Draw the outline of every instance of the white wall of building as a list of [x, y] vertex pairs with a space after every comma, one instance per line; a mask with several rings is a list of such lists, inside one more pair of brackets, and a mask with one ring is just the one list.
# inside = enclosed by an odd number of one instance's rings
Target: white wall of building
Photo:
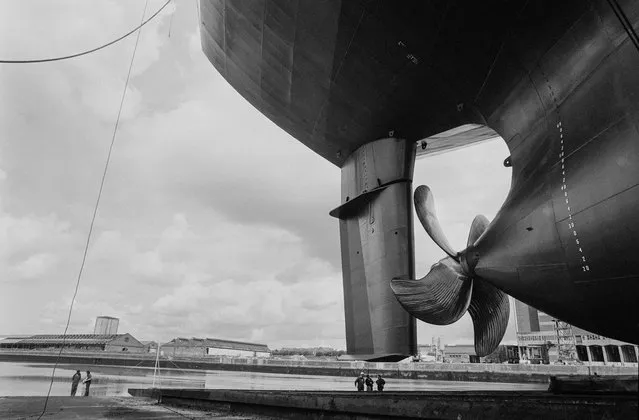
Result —
[[94, 334], [98, 334], [107, 335], [117, 334], [118, 329], [119, 325], [119, 319], [110, 317], [97, 317], [94, 330]]
[[243, 357], [270, 357], [270, 353], [266, 352], [257, 352], [245, 350], [241, 350], [221, 348], [207, 347], [207, 355], [214, 356], [220, 356]]

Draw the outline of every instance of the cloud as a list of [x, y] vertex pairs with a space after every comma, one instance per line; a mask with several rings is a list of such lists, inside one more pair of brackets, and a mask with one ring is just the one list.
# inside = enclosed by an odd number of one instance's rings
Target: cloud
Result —
[[[201, 331], [200, 335], [247, 339], [258, 334], [276, 344], [288, 339], [302, 340], [308, 335], [303, 331], [310, 329], [314, 335], [324, 330], [331, 331], [342, 318], [338, 293], [332, 293], [327, 281], [316, 282], [314, 287], [288, 286], [273, 280], [262, 280], [246, 283], [239, 282], [231, 279], [219, 281], [192, 279], [184, 282], [168, 294], [158, 299], [153, 306], [160, 321], [157, 326], [162, 325], [162, 317], [170, 318], [177, 324], [173, 327], [176, 333], [188, 323], [192, 331]], [[314, 301], [329, 302], [330, 305], [323, 304], [313, 307], [308, 304]], [[343, 326], [337, 329], [343, 334]]]
[[140, 254], [133, 260], [131, 266], [133, 273], [151, 278], [156, 277], [164, 272], [164, 265], [157, 252], [153, 251], [148, 251]]
[[17, 265], [15, 268], [16, 272], [22, 277], [27, 279], [39, 277], [45, 275], [48, 271], [52, 269], [57, 261], [57, 259], [54, 255], [47, 253], [39, 253], [31, 256]]
[[6, 213], [0, 206], [0, 274], [0, 282], [13, 282], [41, 278], [47, 275], [56, 265], [59, 260], [66, 257], [66, 250], [78, 245], [78, 236], [69, 229], [69, 225], [59, 220], [53, 215], [38, 217], [34, 215], [26, 215], [19, 217]]

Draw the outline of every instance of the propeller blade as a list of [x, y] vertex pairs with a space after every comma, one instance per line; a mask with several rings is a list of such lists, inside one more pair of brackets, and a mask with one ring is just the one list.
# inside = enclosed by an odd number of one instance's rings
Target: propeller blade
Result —
[[457, 252], [455, 252], [444, 234], [436, 214], [433, 195], [429, 187], [422, 185], [417, 187], [414, 193], [414, 198], [415, 208], [419, 219], [423, 227], [434, 242], [448, 255], [457, 261]]
[[460, 319], [467, 310], [471, 301], [471, 294], [473, 286], [473, 281], [462, 273], [460, 265], [452, 257], [447, 257], [432, 266], [431, 271], [424, 277], [418, 280], [394, 278], [391, 282], [391, 287], [397, 299], [408, 313], [425, 322], [437, 325], [449, 325]]
[[509, 318], [509, 304], [508, 295], [480, 278], [475, 278], [473, 284], [472, 297], [468, 310], [472, 318], [474, 327], [475, 345], [475, 351], [478, 356], [483, 357], [493, 352], [498, 346], [505, 334]]
[[467, 242], [467, 247], [470, 247], [475, 244], [487, 228], [490, 223], [486, 217], [482, 215], [477, 215], [472, 222]]

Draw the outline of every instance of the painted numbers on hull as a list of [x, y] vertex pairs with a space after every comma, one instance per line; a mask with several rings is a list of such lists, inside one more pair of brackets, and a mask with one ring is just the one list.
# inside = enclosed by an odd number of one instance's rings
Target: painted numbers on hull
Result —
[[589, 272], [590, 270], [587, 258], [583, 250], [572, 214], [572, 213], [566, 180], [566, 160], [564, 142], [564, 130], [561, 119], [559, 119], [556, 125], [560, 142], [560, 148], [559, 157], [561, 165], [561, 174], [562, 180], [560, 189], [563, 194], [563, 198], [567, 209], [568, 219], [564, 222], [568, 224], [568, 228], [578, 252], [579, 262], [582, 272]]

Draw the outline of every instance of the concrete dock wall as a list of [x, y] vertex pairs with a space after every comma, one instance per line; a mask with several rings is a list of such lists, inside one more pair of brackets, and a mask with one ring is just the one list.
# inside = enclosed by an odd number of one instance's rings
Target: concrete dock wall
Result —
[[520, 420], [537, 419], [635, 419], [637, 415], [637, 395], [555, 395], [544, 392], [517, 392], [503, 391], [481, 392], [390, 392], [376, 393], [291, 391], [213, 390], [158, 389], [128, 389], [131, 396], [153, 398], [164, 404], [203, 408], [223, 408], [232, 413], [243, 414], [252, 413], [279, 418], [310, 419], [487, 419], [516, 419]]
[[[195, 358], [171, 358], [161, 357], [160, 368], [222, 370], [288, 374], [337, 376], [355, 377], [362, 371], [374, 374], [379, 373], [386, 377], [395, 378], [462, 381], [505, 382], [548, 382], [551, 375], [584, 376], [637, 375], [637, 368], [630, 366], [539, 365], [482, 364], [388, 363], [377, 363], [342, 361], [298, 361], [271, 359], [250, 359], [219, 357]], [[128, 355], [103, 353], [69, 353], [65, 351], [60, 358], [60, 363], [67, 363], [91, 365], [103, 365], [153, 367], [155, 363], [155, 357], [151, 354]], [[57, 352], [32, 352], [0, 351], [0, 361], [22, 361], [53, 363], [57, 358]]]

